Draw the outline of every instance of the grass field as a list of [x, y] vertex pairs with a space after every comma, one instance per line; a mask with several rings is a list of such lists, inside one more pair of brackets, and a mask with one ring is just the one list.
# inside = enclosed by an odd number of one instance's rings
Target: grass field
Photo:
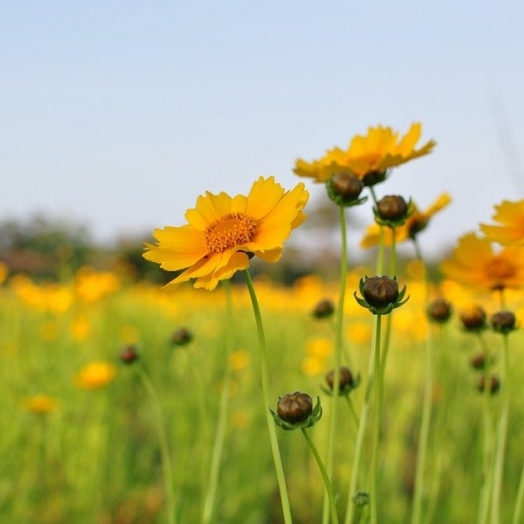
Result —
[[[116, 275], [85, 270], [73, 280], [58, 284], [35, 284], [25, 277], [13, 277], [0, 288], [1, 411], [0, 522], [9, 524], [52, 523], [99, 524], [166, 523], [166, 492], [155, 401], [141, 379], [148, 376], [155, 389], [167, 438], [177, 523], [201, 523], [226, 368], [232, 369], [224, 444], [211, 523], [251, 524], [279, 523], [282, 519], [262, 400], [256, 327], [245, 286], [234, 287], [232, 295], [234, 326], [228, 339], [228, 319], [223, 291], [203, 292], [184, 286], [171, 293], [149, 284], [127, 284]], [[427, 522], [457, 524], [476, 521], [482, 481], [486, 398], [475, 387], [479, 374], [468, 362], [481, 349], [476, 336], [463, 332], [455, 315], [447, 325], [431, 330], [435, 348], [432, 416], [425, 474], [424, 512]], [[430, 332], [425, 317], [422, 280], [410, 275], [403, 278], [411, 300], [393, 314], [392, 342], [386, 371], [378, 473], [380, 522], [391, 524], [410, 522], [425, 375], [426, 340]], [[321, 455], [325, 453], [332, 399], [321, 390], [325, 372], [332, 368], [333, 321], [313, 319], [311, 312], [320, 298], [336, 299], [337, 287], [311, 275], [284, 289], [263, 279], [255, 281], [267, 337], [270, 387], [275, 409], [279, 396], [299, 390], [321, 398], [325, 415], [309, 432]], [[299, 431], [277, 430], [295, 523], [321, 523], [324, 487], [318, 468]], [[521, 438], [524, 427], [524, 410], [520, 397], [520, 371], [523, 367], [522, 334], [511, 333], [510, 420], [503, 478], [501, 522], [511, 522], [523, 460]], [[365, 268], [349, 273], [344, 329], [344, 364], [362, 376], [362, 383], [349, 397], [357, 414], [364, 398], [373, 317], [351, 297]], [[341, 398], [341, 418], [336, 439], [333, 485], [342, 517], [346, 506], [356, 430], [349, 404]], [[444, 282], [441, 288], [457, 310], [476, 298], [455, 284]], [[496, 372], [502, 344], [500, 335], [488, 333], [484, 336], [496, 359], [492, 367]], [[123, 364], [118, 355], [130, 343], [138, 349], [140, 359], [131, 365]], [[183, 327], [193, 335], [188, 345], [173, 345], [172, 334]], [[500, 395], [489, 399], [489, 414], [494, 422], [500, 409]], [[362, 481], [365, 485], [370, 443], [366, 436]], [[517, 294], [508, 296], [518, 315], [522, 302]], [[483, 301], [487, 311], [494, 310], [496, 304]], [[96, 361], [99, 367], [84, 368]]]

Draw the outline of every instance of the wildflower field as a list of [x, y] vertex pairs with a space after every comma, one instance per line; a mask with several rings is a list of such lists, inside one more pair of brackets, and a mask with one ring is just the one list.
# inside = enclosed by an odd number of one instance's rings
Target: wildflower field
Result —
[[[500, 524], [524, 522], [524, 453], [520, 438], [524, 430], [524, 409], [519, 388], [524, 362], [520, 326], [524, 313], [524, 227], [524, 202], [505, 202], [495, 207], [494, 221], [457, 240], [455, 250], [430, 274], [424, 260], [424, 232], [452, 200], [446, 192], [424, 212], [410, 198], [387, 194], [387, 178], [404, 163], [433, 152], [434, 140], [416, 149], [422, 128], [417, 123], [402, 137], [388, 128], [371, 128], [366, 136], [355, 136], [347, 150], [336, 148], [314, 162], [296, 161], [295, 174], [323, 184], [340, 215], [340, 277], [332, 282], [312, 273], [285, 286], [261, 274], [250, 276], [252, 257], [278, 264], [288, 236], [306, 220], [308, 192], [303, 181], [287, 192], [272, 178], [257, 178], [247, 196], [205, 193], [186, 214], [187, 225], [155, 230], [156, 244], [146, 244], [144, 257], [174, 274], [167, 287], [128, 279], [125, 274], [84, 267], [73, 276], [55, 281], [39, 281], [2, 267], [0, 292], [1, 410], [0, 523], [172, 524], [365, 523], [404, 524], [457, 523]], [[371, 226], [363, 232], [361, 246], [347, 245], [345, 210], [353, 205], [369, 206]], [[374, 247], [377, 260], [368, 267], [352, 265], [351, 252]], [[399, 265], [395, 247], [401, 242], [413, 244], [413, 260]]]

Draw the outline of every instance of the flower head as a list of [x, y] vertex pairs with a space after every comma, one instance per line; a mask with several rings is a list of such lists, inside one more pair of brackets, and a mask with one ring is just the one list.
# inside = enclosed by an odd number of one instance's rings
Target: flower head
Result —
[[501, 225], [491, 225], [481, 224], [480, 228], [490, 241], [497, 242], [504, 246], [511, 245], [524, 245], [524, 200], [514, 202], [508, 201], [504, 201], [499, 205], [495, 207], [496, 212], [492, 217], [494, 221]]
[[[412, 213], [408, 216], [403, 224], [395, 228], [395, 239], [397, 244], [416, 237], [420, 232], [426, 229], [433, 215], [447, 206], [451, 201], [450, 194], [444, 193], [437, 198], [426, 210], [422, 211], [417, 208], [416, 204], [412, 202]], [[364, 236], [361, 241], [361, 247], [368, 248], [378, 245], [380, 238], [380, 227], [376, 222], [368, 227]], [[384, 242], [386, 246], [390, 246], [392, 242], [392, 233], [389, 227], [384, 229]]]
[[313, 407], [313, 401], [309, 394], [298, 392], [287, 394], [279, 398], [276, 414], [270, 407], [270, 410], [276, 424], [283, 429], [290, 430], [300, 428], [309, 428], [321, 419], [322, 411], [319, 397]]
[[54, 398], [50, 396], [42, 394], [38, 394], [23, 400], [23, 406], [25, 410], [35, 413], [42, 414], [50, 413], [54, 411], [58, 408], [58, 401]]
[[502, 290], [506, 288], [521, 288], [524, 284], [524, 248], [509, 246], [496, 253], [489, 239], [480, 237], [473, 233], [469, 233], [460, 238], [458, 244], [450, 258], [441, 263], [440, 268], [446, 278], [460, 282], [465, 285], [476, 289], [493, 290]]
[[306, 219], [303, 209], [310, 195], [300, 183], [292, 191], [285, 191], [272, 177], [266, 178], [260, 177], [253, 185], [247, 196], [239, 195], [232, 197], [223, 192], [217, 195], [208, 192], [198, 198], [196, 207], [186, 212], [187, 225], [179, 227], [168, 226], [163, 229], [156, 229], [154, 233], [157, 245], [146, 244], [145, 258], [159, 264], [164, 269], [170, 271], [184, 271], [167, 285], [175, 285], [194, 279], [196, 288], [214, 289], [220, 280], [231, 278], [236, 271], [249, 268], [249, 259], [254, 255], [268, 262], [277, 262], [281, 257], [284, 242], [293, 230]]
[[416, 145], [420, 138], [422, 128], [420, 123], [413, 123], [404, 137], [399, 138], [399, 133], [388, 127], [377, 126], [369, 128], [366, 136], [357, 135], [353, 138], [346, 150], [335, 148], [327, 152], [325, 156], [310, 163], [300, 159], [296, 161], [294, 171], [297, 175], [314, 178], [316, 182], [325, 182], [336, 172], [348, 172], [363, 180], [364, 185], [372, 185], [385, 179], [386, 171], [390, 168], [398, 166], [410, 160], [430, 153], [436, 143], [432, 139], [419, 149], [415, 149]]
[[103, 361], [94, 361], [84, 366], [75, 376], [74, 381], [75, 385], [80, 389], [93, 390], [102, 388], [109, 384], [114, 378], [116, 374], [116, 367], [111, 363]]

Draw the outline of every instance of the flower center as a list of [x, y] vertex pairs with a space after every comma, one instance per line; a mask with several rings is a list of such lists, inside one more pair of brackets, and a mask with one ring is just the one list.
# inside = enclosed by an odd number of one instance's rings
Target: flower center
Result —
[[510, 263], [506, 260], [499, 258], [495, 258], [487, 263], [486, 270], [488, 277], [494, 280], [495, 282], [493, 289], [503, 289], [505, 286], [505, 280], [514, 277], [516, 273], [516, 269], [514, 265]]
[[229, 213], [220, 218], [207, 227], [204, 232], [205, 240], [208, 250], [214, 252], [223, 252], [231, 247], [249, 242], [252, 238], [256, 229], [256, 222], [250, 217], [241, 213]]

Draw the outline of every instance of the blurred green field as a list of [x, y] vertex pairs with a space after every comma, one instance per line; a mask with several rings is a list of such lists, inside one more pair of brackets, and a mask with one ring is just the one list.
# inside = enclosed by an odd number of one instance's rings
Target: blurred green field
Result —
[[[188, 524], [200, 523], [225, 367], [233, 369], [225, 446], [213, 522], [233, 524], [280, 523], [281, 514], [262, 401], [255, 320], [244, 286], [233, 287], [234, 327], [233, 352], [229, 357], [225, 334], [228, 322], [223, 291], [201, 292], [184, 286], [171, 293], [147, 284], [127, 284], [116, 275], [85, 271], [72, 280], [59, 284], [36, 284], [22, 276], [14, 276], [0, 287], [0, 355], [0, 410], [0, 522], [7, 524], [142, 524], [167, 523], [162, 468], [152, 404], [133, 366], [140, 365], [146, 370], [158, 393], [165, 421], [172, 461], [178, 522]], [[436, 493], [432, 523], [454, 524], [476, 521], [482, 472], [482, 395], [474, 388], [478, 375], [468, 362], [480, 349], [476, 337], [462, 333], [455, 318], [434, 333], [436, 345], [433, 431], [430, 440], [426, 485]], [[423, 303], [423, 283], [414, 273], [400, 281], [408, 284], [409, 302], [393, 314], [393, 334], [386, 378], [382, 439], [380, 445], [380, 522], [393, 524], [409, 522], [421, 412], [427, 328]], [[321, 453], [325, 452], [329, 423], [330, 399], [321, 389], [324, 373], [331, 368], [332, 320], [315, 320], [310, 314], [318, 300], [328, 297], [336, 300], [337, 287], [312, 276], [297, 280], [292, 287], [280, 287], [262, 279], [255, 280], [266, 331], [270, 361], [271, 394], [275, 405], [280, 395], [299, 390], [321, 398], [325, 416], [310, 432]], [[320, 523], [324, 489], [318, 469], [300, 433], [277, 430], [296, 524]], [[524, 429], [524, 413], [519, 386], [523, 366], [522, 335], [518, 331], [509, 338], [512, 361], [510, 423], [503, 489], [502, 522], [510, 522], [522, 464], [521, 436]], [[372, 316], [356, 304], [352, 296], [365, 269], [356, 269], [349, 277], [345, 329], [344, 363], [363, 376], [363, 384], [351, 395], [358, 413], [364, 395]], [[334, 487], [341, 507], [345, 509], [356, 429], [344, 402], [336, 452]], [[115, 374], [82, 384], [77, 372], [92, 362], [104, 362]], [[444, 282], [442, 290], [457, 309], [475, 299], [458, 286]], [[126, 344], [136, 344], [140, 354], [139, 362], [128, 366], [119, 361], [119, 353]], [[190, 330], [194, 338], [187, 346], [177, 347], [170, 342], [173, 332], [182, 327]], [[501, 337], [485, 335], [495, 354], [502, 349]], [[509, 295], [508, 304], [513, 304], [520, 319], [520, 297]], [[483, 299], [488, 312], [497, 306]], [[495, 414], [499, 401], [496, 395], [492, 401]]]

